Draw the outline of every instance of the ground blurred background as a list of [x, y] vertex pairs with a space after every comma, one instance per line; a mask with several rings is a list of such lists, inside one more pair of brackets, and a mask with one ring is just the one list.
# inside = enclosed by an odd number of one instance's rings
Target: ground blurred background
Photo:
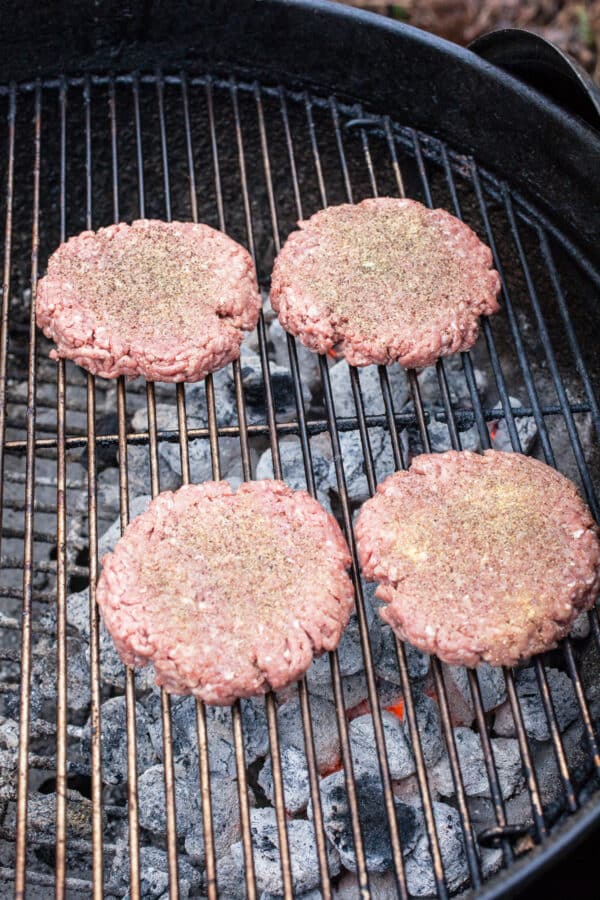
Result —
[[550, 0], [405, 0], [392, 4], [379, 0], [338, 0], [395, 18], [434, 33], [454, 42], [465, 45], [480, 35], [494, 29], [509, 27], [518, 27], [537, 32], [567, 51], [600, 83], [600, 0], [581, 2]]

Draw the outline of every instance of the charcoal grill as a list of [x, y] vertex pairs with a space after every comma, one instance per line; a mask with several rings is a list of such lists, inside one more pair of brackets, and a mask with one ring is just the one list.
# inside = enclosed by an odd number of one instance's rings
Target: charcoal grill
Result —
[[[310, 442], [315, 435], [328, 435], [337, 484], [338, 515], [350, 541], [367, 694], [380, 766], [381, 816], [389, 832], [392, 895], [409, 896], [362, 589], [357, 567], [340, 434], [358, 432], [370, 494], [378, 479], [369, 443], [374, 428], [386, 428], [396, 468], [407, 464], [403, 432], [413, 427], [429, 451], [432, 422], [446, 426], [449, 445], [459, 450], [465, 429], [475, 426], [482, 447], [490, 446], [490, 423], [503, 422], [514, 450], [521, 451], [519, 421], [529, 419], [537, 425], [539, 456], [574, 477], [597, 516], [599, 408], [596, 330], [599, 250], [598, 180], [591, 177], [600, 144], [591, 103], [571, 113], [471, 53], [380, 18], [319, 3], [204, 3], [95, 8], [75, 3], [72, 10], [17, 4], [1, 73], [4, 257], [0, 351], [3, 609], [0, 620], [3, 725], [17, 718], [19, 739], [4, 736], [0, 881], [19, 897], [55, 890], [57, 896], [121, 896], [125, 891], [111, 880], [115, 808], [125, 824], [129, 897], [150, 896], [139, 851], [150, 842], [139, 822], [136, 676], [125, 672], [127, 784], [117, 801], [103, 780], [101, 704], [114, 689], [105, 681], [95, 594], [100, 536], [110, 523], [99, 476], [117, 459], [121, 528], [129, 519], [131, 453], [147, 448], [149, 493], [158, 494], [164, 469], [160, 445], [178, 445], [182, 483], [191, 481], [189, 450], [200, 441], [210, 446], [213, 478], [220, 478], [222, 441], [237, 439], [242, 477], [254, 477], [254, 446], [270, 449], [274, 476], [282, 477], [280, 441], [293, 435], [303, 459], [307, 489], [317, 494]], [[408, 374], [413, 403], [399, 410], [386, 369], [379, 372], [384, 415], [365, 406], [357, 371], [350, 372], [355, 415], [339, 417], [326, 359], [319, 359], [321, 394], [317, 410], [306, 402], [297, 345], [286, 338], [296, 414], [280, 421], [272, 382], [267, 323], [261, 318], [256, 338], [264, 382], [263, 415], [248, 418], [242, 365], [232, 366], [237, 423], [220, 424], [218, 391], [211, 377], [205, 383], [206, 424], [188, 424], [195, 414], [183, 386], [105, 384], [63, 362], [50, 363], [47, 344], [35, 328], [35, 289], [51, 249], [74, 232], [140, 216], [207, 221], [248, 245], [266, 290], [273, 257], [296, 219], [326, 205], [379, 194], [409, 195], [465, 218], [492, 247], [503, 285], [501, 317], [484, 323], [479, 356], [499, 397], [497, 405], [481, 400], [471, 352], [461, 356], [469, 403], [454, 403], [444, 361], [436, 365], [437, 397], [434, 413], [414, 371]], [[592, 676], [599, 671], [600, 629], [595, 609], [586, 643], [564, 640], [557, 652], [532, 662], [547, 723], [559, 797], [546, 800], [513, 671], [504, 674], [524, 773], [526, 802], [516, 818], [504, 801], [491, 743], [493, 717], [486, 713], [477, 672], [467, 673], [476, 728], [481, 738], [494, 824], [478, 829], [462, 778], [444, 669], [432, 659], [430, 686], [439, 708], [461, 825], [466, 869], [460, 888], [488, 898], [510, 894], [587, 832], [600, 817], [597, 697]], [[89, 779], [72, 764], [81, 721], [73, 717], [67, 596], [89, 583]], [[397, 665], [416, 769], [417, 793], [429, 848], [433, 893], [450, 896], [405, 649], [397, 643]], [[331, 677], [356, 861], [355, 896], [368, 897], [374, 877], [365, 850], [339, 659], [331, 654]], [[213, 899], [220, 893], [212, 814], [220, 798], [211, 792], [211, 750], [206, 708], [198, 702], [196, 716], [205, 864], [196, 891]], [[178, 898], [183, 850], [176, 801], [171, 699], [163, 692], [160, 703], [169, 895]], [[298, 685], [321, 895], [334, 897], [338, 880], [329, 871], [309, 690], [304, 679]], [[232, 709], [245, 892], [258, 897], [250, 793], [256, 774], [246, 766], [242, 706]], [[294, 859], [290, 852], [275, 695], [265, 697], [283, 895], [294, 897]], [[567, 748], [546, 674], [549, 664], [564, 670], [574, 686], [581, 740]], [[90, 822], [83, 829], [70, 813], [68, 790], [81, 790]], [[481, 865], [483, 846], [501, 848], [501, 870], [490, 879]], [[31, 804], [48, 794], [55, 798], [51, 824], [43, 827]], [[129, 412], [145, 393], [147, 429], [133, 429]], [[176, 409], [177, 428], [160, 426], [156, 398]], [[52, 694], [40, 700], [39, 659], [45, 660]]]

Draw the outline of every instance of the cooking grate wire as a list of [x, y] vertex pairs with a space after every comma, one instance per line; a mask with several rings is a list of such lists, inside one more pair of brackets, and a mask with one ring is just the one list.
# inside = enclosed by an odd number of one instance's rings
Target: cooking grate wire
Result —
[[[210, 769], [205, 704], [197, 697], [196, 702], [196, 724], [199, 753], [199, 771], [204, 840], [206, 855], [206, 887], [208, 900], [214, 900], [217, 896], [216, 861], [212, 815], [212, 802], [210, 786]], [[195, 172], [194, 167], [188, 91], [186, 75], [181, 72], [181, 96], [184, 114], [191, 214], [194, 222], [198, 221]], [[183, 484], [190, 483], [189, 448], [187, 429], [187, 418], [184, 386], [180, 383], [177, 387], [177, 402], [180, 451]], [[207, 408], [214, 414], [215, 410], [214, 389], [211, 375], [207, 377], [206, 384]], [[162, 143], [165, 178], [165, 186], [170, 191], [166, 138]], [[164, 132], [164, 118], [161, 118], [161, 137]], [[214, 449], [211, 440], [211, 448], [218, 452], [218, 444]]]
[[27, 371], [27, 399], [25, 487], [22, 621], [20, 698], [19, 705], [19, 736], [18, 759], [15, 888], [16, 895], [24, 894], [27, 837], [28, 791], [28, 754], [29, 744], [32, 637], [32, 565], [34, 549], [33, 530], [34, 526], [35, 434], [36, 345], [37, 337], [35, 322], [35, 295], [37, 286], [39, 237], [42, 98], [41, 86], [38, 82], [35, 88], [34, 142], [32, 235], [31, 246], [31, 297], [29, 313], [29, 351]]

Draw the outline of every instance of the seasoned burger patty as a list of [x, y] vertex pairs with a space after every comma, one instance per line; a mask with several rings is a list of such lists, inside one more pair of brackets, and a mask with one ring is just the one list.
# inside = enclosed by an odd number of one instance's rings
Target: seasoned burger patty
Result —
[[300, 230], [290, 235], [275, 262], [272, 279], [271, 302], [285, 328], [313, 351], [344, 356], [351, 365], [388, 364], [397, 362], [408, 368], [432, 365], [437, 358], [470, 348], [478, 336], [478, 316], [497, 312], [500, 278], [492, 266], [492, 254], [469, 227], [442, 209], [431, 210], [409, 199], [380, 198], [328, 208], [299, 223]]
[[481, 660], [496, 665], [514, 665], [519, 660], [553, 647], [569, 631], [576, 614], [594, 604], [600, 585], [600, 545], [592, 516], [571, 482], [541, 462], [518, 454], [488, 450], [482, 455], [456, 451], [415, 457], [409, 470], [393, 474], [379, 486], [377, 494], [362, 507], [356, 527], [359, 556], [366, 578], [380, 582], [376, 594], [388, 604], [380, 613], [400, 637], [451, 664], [477, 665]]
[[316, 655], [336, 648], [353, 607], [353, 587], [345, 568], [351, 563], [348, 548], [336, 521], [305, 491], [294, 491], [278, 480], [262, 480], [241, 485], [235, 494], [227, 482], [210, 482], [160, 494], [144, 513], [130, 524], [113, 552], [105, 557], [97, 591], [98, 603], [107, 627], [124, 662], [129, 665], [155, 664], [156, 682], [173, 693], [194, 694], [210, 704], [230, 704], [237, 699], [280, 688], [300, 677]]
[[56, 345], [50, 356], [68, 358], [95, 374], [111, 379], [120, 375], [165, 381], [197, 381], [237, 358], [244, 331], [255, 328], [261, 305], [253, 264], [248, 252], [225, 235], [203, 224], [141, 220], [82, 233], [61, 245], [50, 258], [46, 275], [38, 284], [36, 304], [37, 324]]

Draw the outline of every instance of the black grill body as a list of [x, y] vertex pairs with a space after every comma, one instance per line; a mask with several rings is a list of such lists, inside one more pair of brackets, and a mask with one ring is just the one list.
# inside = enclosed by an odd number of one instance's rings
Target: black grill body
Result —
[[[524, 451], [522, 422], [534, 423], [538, 456], [575, 479], [596, 516], [600, 469], [597, 341], [600, 186], [594, 176], [600, 143], [593, 126], [473, 54], [393, 22], [325, 3], [203, 2], [193, 4], [7, 5], [13, 23], [0, 67], [3, 288], [0, 348], [0, 418], [3, 483], [1, 677], [4, 716], [19, 722], [19, 748], [10, 745], [17, 778], [7, 788], [1, 837], [9, 857], [0, 876], [21, 897], [27, 887], [45, 891], [143, 895], [144, 856], [149, 840], [139, 819], [138, 779], [143, 726], [135, 701], [145, 694], [131, 671], [121, 674], [116, 692], [108, 678], [94, 594], [99, 567], [99, 538], [112, 521], [103, 473], [118, 466], [117, 515], [123, 528], [130, 518], [134, 450], [146, 449], [146, 493], [155, 495], [165, 484], [164, 446], [178, 448], [180, 483], [195, 480], [193, 447], [210, 446], [210, 476], [222, 477], [229, 440], [237, 441], [240, 476], [254, 478], [257, 452], [270, 452], [274, 476], [286, 476], [281, 446], [294, 439], [308, 490], [318, 493], [311, 441], [323, 436], [330, 447], [338, 515], [354, 551], [345, 433], [357, 435], [369, 494], [379, 479], [372, 441], [384, 429], [395, 468], [406, 466], [405, 432], [415, 435], [424, 451], [434, 449], [442, 427], [447, 445], [460, 450], [470, 429], [487, 448], [501, 422], [512, 450]], [[50, 252], [71, 233], [141, 216], [206, 221], [250, 247], [265, 292], [275, 254], [297, 219], [327, 205], [375, 195], [408, 195], [465, 218], [491, 246], [503, 281], [502, 315], [483, 325], [479, 347], [459, 360], [465, 399], [455, 402], [446, 360], [433, 369], [434, 400], [414, 371], [406, 376], [411, 401], [401, 406], [385, 369], [379, 371], [381, 399], [375, 411], [364, 401], [357, 371], [350, 371], [352, 414], [340, 416], [326, 361], [319, 360], [319, 403], [308, 404], [295, 341], [286, 342], [293, 414], [281, 416], [267, 321], [259, 322], [256, 350], [262, 371], [261, 415], [254, 415], [242, 365], [232, 366], [233, 423], [221, 424], [222, 389], [209, 377], [202, 391], [207, 421], [199, 421], [184, 387], [97, 382], [73, 366], [48, 360], [48, 345], [35, 330], [35, 289]], [[486, 898], [509, 894], [597, 822], [600, 763], [595, 677], [600, 670], [600, 627], [594, 610], [584, 644], [568, 639], [553, 653], [530, 664], [545, 719], [558, 790], [550, 803], [543, 788], [537, 747], [525, 720], [517, 672], [503, 673], [523, 770], [525, 808], [515, 815], [504, 803], [491, 745], [494, 723], [487, 714], [477, 673], [467, 674], [475, 725], [482, 744], [495, 825], [479, 830], [464, 786], [454, 739], [452, 701], [443, 668], [433, 659], [430, 678], [449, 758], [468, 874], [462, 886]], [[382, 725], [380, 696], [359, 573], [354, 559], [359, 631], [381, 783], [381, 819], [388, 831], [394, 889], [402, 897], [409, 892]], [[434, 814], [434, 799], [406, 652], [397, 644], [397, 671], [413, 750], [434, 894], [451, 894]], [[185, 873], [175, 777], [178, 762], [173, 743], [173, 701], [163, 692], [154, 709], [164, 778], [164, 847], [171, 897]], [[339, 659], [332, 653], [330, 676], [356, 861], [356, 891], [367, 897], [374, 874], [368, 866]], [[219, 889], [215, 824], [221, 798], [211, 791], [210, 714], [198, 703], [195, 714], [205, 862], [199, 891], [215, 898]], [[230, 715], [245, 893], [257, 897], [249, 786], [256, 787], [256, 772], [246, 765], [244, 709], [238, 702]], [[333, 897], [337, 879], [329, 870], [309, 688], [304, 680], [297, 688], [313, 811], [316, 861], [323, 897]], [[294, 896], [294, 860], [288, 836], [276, 696], [263, 703], [272, 767], [282, 894]], [[89, 696], [83, 712], [74, 711], [71, 676], [77, 664], [67, 596], [89, 585]], [[116, 795], [107, 787], [102, 702], [115, 693], [126, 698], [122, 742], [126, 778]], [[573, 685], [579, 739], [567, 744], [549, 684], [550, 671], [559, 669]], [[113, 815], [126, 820], [127, 888], [115, 881]], [[79, 829], [67, 790], [80, 788], [85, 775], [90, 829]], [[503, 868], [490, 880], [482, 869], [481, 847], [500, 846]], [[50, 830], [40, 827], [39, 786], [56, 797]], [[51, 688], [40, 686], [40, 660], [47, 660]], [[483, 397], [476, 381], [481, 369], [493, 390]], [[90, 855], [89, 872], [77, 869], [77, 854]], [[83, 738], [89, 751], [84, 764], [77, 759]], [[177, 422], [160, 418], [169, 404]], [[144, 407], [145, 425], [132, 417]]]

